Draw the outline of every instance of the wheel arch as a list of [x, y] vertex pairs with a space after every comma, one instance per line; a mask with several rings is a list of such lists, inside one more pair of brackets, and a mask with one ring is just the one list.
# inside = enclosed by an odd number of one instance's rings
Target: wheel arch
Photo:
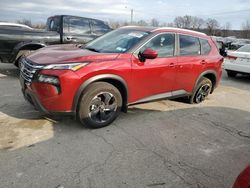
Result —
[[21, 56], [18, 56], [20, 51], [25, 50], [36, 50], [46, 46], [44, 43], [38, 42], [22, 42], [18, 44], [17, 44], [14, 49], [13, 52], [14, 55], [13, 56], [11, 61], [15, 64], [16, 64], [16, 60]]
[[76, 113], [79, 107], [79, 101], [81, 98], [85, 89], [90, 85], [95, 82], [101, 81], [109, 83], [116, 87], [120, 92], [122, 96], [122, 111], [127, 112], [128, 94], [128, 89], [126, 81], [121, 77], [117, 75], [111, 74], [101, 74], [103, 75], [98, 75], [90, 78], [83, 83], [81, 85], [76, 93], [73, 101], [72, 110], [75, 114]]
[[217, 84], [217, 76], [216, 71], [212, 70], [208, 70], [203, 72], [199, 75], [199, 76], [196, 81], [195, 86], [193, 90], [194, 93], [195, 90], [197, 85], [202, 77], [208, 78], [212, 83], [212, 88], [211, 93], [213, 92]]

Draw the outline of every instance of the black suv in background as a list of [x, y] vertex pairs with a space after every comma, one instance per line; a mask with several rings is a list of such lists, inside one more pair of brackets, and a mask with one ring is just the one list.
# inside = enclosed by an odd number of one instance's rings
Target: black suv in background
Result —
[[18, 62], [19, 58], [30, 53], [30, 52], [38, 49], [48, 45], [56, 44], [75, 43], [80, 44], [84, 44], [110, 31], [112, 29], [106, 24], [100, 20], [89, 18], [75, 16], [65, 15], [57, 15], [48, 18], [46, 25], [46, 30], [39, 30], [23, 28], [16, 28], [5, 26], [0, 26], [0, 61], [6, 63], [13, 63], [18, 66]]

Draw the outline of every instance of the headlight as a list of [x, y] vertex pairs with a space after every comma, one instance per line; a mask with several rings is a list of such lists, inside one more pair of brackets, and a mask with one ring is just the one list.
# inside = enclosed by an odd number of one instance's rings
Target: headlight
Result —
[[65, 70], [69, 70], [76, 71], [85, 66], [89, 63], [88, 62], [84, 62], [82, 63], [76, 63], [60, 64], [53, 64], [45, 66], [43, 69], [50, 69]]
[[55, 85], [59, 85], [60, 83], [59, 79], [57, 77], [53, 76], [39, 74], [37, 78], [38, 81], [40, 82], [47, 83]]

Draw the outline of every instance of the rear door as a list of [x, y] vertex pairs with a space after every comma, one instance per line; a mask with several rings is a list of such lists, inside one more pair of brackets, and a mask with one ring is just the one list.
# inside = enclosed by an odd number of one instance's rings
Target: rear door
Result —
[[64, 16], [63, 19], [63, 43], [79, 43], [84, 44], [92, 40], [93, 40], [93, 36], [91, 36], [90, 20], [86, 18], [77, 17], [69, 16]]
[[198, 77], [203, 70], [206, 63], [206, 58], [201, 57], [201, 47], [200, 43], [199, 38], [193, 36], [180, 34], [178, 36], [179, 40], [178, 61], [176, 68], [176, 81], [173, 90], [184, 90], [187, 92], [192, 92], [193, 88]]
[[137, 51], [141, 52], [147, 48], [150, 48], [158, 52], [158, 57], [154, 59], [148, 59], [147, 58], [145, 62], [141, 62], [138, 57], [134, 57], [132, 61], [132, 72], [133, 88], [135, 95], [133, 99], [134, 101], [156, 95], [161, 94], [166, 94], [165, 98], [171, 96], [171, 92], [174, 84], [175, 78], [175, 65], [177, 62], [175, 55], [175, 33], [163, 33], [156, 36], [151, 39], [143, 46]]

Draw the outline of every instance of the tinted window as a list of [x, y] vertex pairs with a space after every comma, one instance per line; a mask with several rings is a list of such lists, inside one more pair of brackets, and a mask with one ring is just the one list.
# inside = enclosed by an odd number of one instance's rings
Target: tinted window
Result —
[[91, 32], [90, 31], [89, 20], [84, 18], [70, 17], [64, 17], [64, 32], [67, 33], [86, 34]]
[[175, 41], [175, 35], [173, 34], [167, 33], [169, 34], [165, 34], [159, 35], [150, 40], [146, 45], [142, 47], [141, 52], [147, 48], [150, 48], [158, 52], [158, 57], [165, 57], [172, 56], [174, 55]]
[[242, 47], [237, 50], [239, 52], [250, 52], [250, 45], [246, 45]]
[[180, 55], [185, 56], [189, 56], [200, 55], [200, 46], [199, 39], [195, 37], [184, 35], [180, 35]]
[[60, 17], [52, 17], [48, 19], [47, 26], [47, 30], [50, 31], [54, 31], [59, 32], [60, 30]]
[[105, 23], [100, 21], [94, 20], [92, 20], [92, 24], [93, 32], [97, 33], [100, 32], [102, 33], [105, 32], [109, 31], [110, 29]]
[[204, 39], [200, 39], [201, 49], [201, 54], [203, 55], [207, 54], [211, 51], [211, 47], [208, 41]]

